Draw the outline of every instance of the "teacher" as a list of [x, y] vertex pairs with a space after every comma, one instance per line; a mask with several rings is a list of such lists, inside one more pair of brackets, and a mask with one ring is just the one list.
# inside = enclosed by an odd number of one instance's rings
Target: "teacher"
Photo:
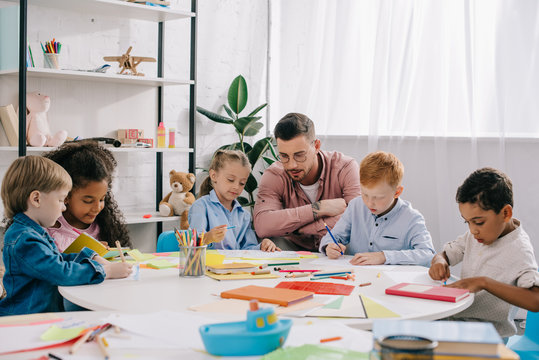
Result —
[[325, 223], [332, 229], [350, 201], [360, 195], [359, 166], [355, 160], [338, 152], [322, 151], [320, 139], [316, 139], [314, 124], [307, 116], [299, 113], [289, 113], [276, 124], [274, 131], [280, 159], [265, 170], [260, 182], [258, 195], [254, 210], [254, 226], [258, 237], [270, 237], [281, 250], [298, 250], [317, 251], [320, 240], [326, 232]]

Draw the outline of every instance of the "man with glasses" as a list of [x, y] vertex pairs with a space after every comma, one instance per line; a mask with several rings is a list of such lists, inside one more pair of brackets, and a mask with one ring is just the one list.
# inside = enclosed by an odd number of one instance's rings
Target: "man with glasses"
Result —
[[355, 160], [338, 152], [322, 151], [320, 140], [315, 137], [314, 123], [305, 115], [297, 113], [289, 113], [278, 122], [274, 131], [280, 159], [265, 170], [260, 182], [259, 190], [254, 212], [254, 225], [258, 237], [270, 237], [282, 250], [300, 250], [317, 251], [320, 240], [327, 232], [324, 223], [332, 228], [346, 208], [349, 201], [360, 195], [359, 174], [359, 166]]

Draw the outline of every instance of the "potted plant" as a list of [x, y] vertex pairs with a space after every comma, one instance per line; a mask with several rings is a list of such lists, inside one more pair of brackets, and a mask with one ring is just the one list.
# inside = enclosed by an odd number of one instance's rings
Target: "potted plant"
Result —
[[[253, 170], [260, 159], [263, 159], [268, 166], [278, 159], [272, 141], [272, 137], [265, 137], [257, 141], [252, 145], [244, 140], [247, 137], [251, 137], [257, 135], [264, 125], [260, 120], [262, 116], [255, 116], [258, 112], [268, 105], [267, 103], [260, 105], [252, 111], [246, 116], [240, 116], [240, 114], [245, 108], [248, 98], [248, 93], [246, 81], [243, 76], [239, 75], [232, 82], [228, 91], [228, 105], [223, 103], [223, 107], [229, 117], [223, 116], [205, 109], [197, 106], [197, 111], [211, 120], [218, 123], [227, 124], [233, 126], [238, 136], [239, 141], [235, 143], [222, 146], [218, 149], [230, 149], [243, 151], [247, 156]], [[258, 182], [251, 172], [245, 186], [248, 198], [239, 195], [238, 200], [241, 205], [251, 207], [255, 204], [254, 193], [258, 187]], [[271, 153], [272, 157], [265, 156], [268, 151]]]

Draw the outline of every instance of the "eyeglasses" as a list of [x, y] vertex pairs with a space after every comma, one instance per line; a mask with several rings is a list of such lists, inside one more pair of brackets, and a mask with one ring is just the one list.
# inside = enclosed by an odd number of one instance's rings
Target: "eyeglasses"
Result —
[[[301, 163], [305, 162], [307, 160], [308, 150], [302, 152], [293, 154], [293, 157], [296, 162]], [[289, 162], [290, 161], [290, 157], [288, 155], [284, 154], [279, 154], [279, 159], [281, 163], [285, 164]], [[315, 141], [312, 141], [310, 145], [314, 144]]]
[[[295, 154], [293, 156], [294, 160], [299, 163], [302, 163], [306, 161], [307, 159], [307, 152], [301, 152], [303, 153]], [[289, 162], [290, 161], [290, 157], [287, 155], [283, 155], [279, 154], [279, 159], [281, 163], [285, 164]]]

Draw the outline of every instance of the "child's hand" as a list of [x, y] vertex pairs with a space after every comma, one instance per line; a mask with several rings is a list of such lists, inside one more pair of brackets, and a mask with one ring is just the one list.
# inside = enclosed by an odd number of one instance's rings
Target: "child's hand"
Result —
[[109, 261], [100, 256], [96, 254], [92, 259], [93, 260], [102, 265], [105, 265], [110, 263]]
[[107, 248], [108, 251], [110, 248], [108, 245], [109, 244], [105, 241], [98, 241]]
[[485, 289], [485, 282], [486, 278], [484, 277], [473, 277], [471, 278], [463, 279], [455, 282], [445, 286], [447, 287], [464, 289], [468, 289], [470, 292], [475, 293], [484, 289]]
[[215, 227], [206, 233], [205, 232], [204, 239], [204, 245], [205, 245], [216, 242], [220, 242], [224, 239], [227, 229], [227, 225], [222, 225]]
[[355, 265], [380, 265], [385, 263], [386, 259], [386, 258], [383, 252], [367, 252], [365, 253], [356, 253], [352, 259], [350, 260], [350, 264]]
[[445, 281], [449, 279], [450, 275], [450, 270], [449, 265], [444, 256], [440, 254], [436, 254], [431, 261], [431, 265], [429, 269], [429, 273], [430, 277], [434, 280], [438, 280]]
[[106, 275], [106, 279], [124, 278], [130, 275], [132, 271], [132, 264], [125, 262], [113, 262], [115, 263], [108, 262], [108, 264], [104, 264], [103, 266], [105, 270]]
[[262, 251], [268, 252], [281, 251], [281, 249], [274, 244], [270, 239], [266, 238], [262, 240], [261, 245], [260, 247]]
[[326, 248], [326, 255], [331, 259], [335, 259], [341, 256], [341, 253], [345, 254], [344, 253], [346, 249], [346, 246], [340, 243], [338, 245], [334, 243], [329, 243]]

